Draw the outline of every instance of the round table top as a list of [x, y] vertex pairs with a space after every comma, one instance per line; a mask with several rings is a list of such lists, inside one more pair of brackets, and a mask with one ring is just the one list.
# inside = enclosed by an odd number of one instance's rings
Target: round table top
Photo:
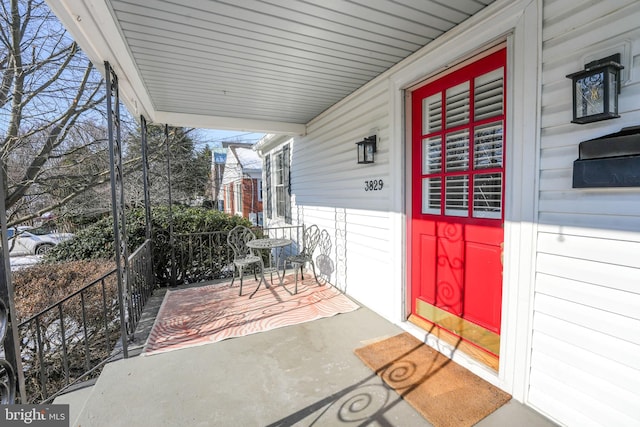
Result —
[[247, 246], [256, 249], [267, 249], [286, 246], [292, 244], [292, 239], [276, 238], [260, 238], [247, 242]]

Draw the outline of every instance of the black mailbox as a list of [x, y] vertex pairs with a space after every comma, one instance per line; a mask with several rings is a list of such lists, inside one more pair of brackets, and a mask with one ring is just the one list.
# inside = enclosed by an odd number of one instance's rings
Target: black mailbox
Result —
[[631, 187], [640, 186], [640, 126], [624, 128], [619, 132], [603, 136], [592, 140], [584, 141], [579, 144], [579, 158], [574, 161], [573, 176], [573, 188], [620, 187]]

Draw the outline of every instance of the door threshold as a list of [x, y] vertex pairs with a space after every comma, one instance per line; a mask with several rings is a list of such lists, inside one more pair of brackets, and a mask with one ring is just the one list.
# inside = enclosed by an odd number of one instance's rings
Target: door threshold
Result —
[[430, 335], [435, 337], [467, 355], [477, 361], [490, 368], [497, 373], [499, 368], [499, 357], [495, 355], [491, 354], [464, 340], [460, 336], [456, 335], [445, 329], [433, 323], [412, 314], [409, 316], [408, 321], [424, 330]]

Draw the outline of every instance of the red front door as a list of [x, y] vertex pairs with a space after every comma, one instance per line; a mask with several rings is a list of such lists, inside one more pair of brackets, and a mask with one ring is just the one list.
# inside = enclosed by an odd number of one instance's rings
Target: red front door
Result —
[[501, 312], [504, 185], [505, 179], [505, 68], [506, 52], [503, 48], [430, 82], [412, 93], [412, 194], [410, 266], [412, 314], [439, 326], [492, 354], [498, 356]]

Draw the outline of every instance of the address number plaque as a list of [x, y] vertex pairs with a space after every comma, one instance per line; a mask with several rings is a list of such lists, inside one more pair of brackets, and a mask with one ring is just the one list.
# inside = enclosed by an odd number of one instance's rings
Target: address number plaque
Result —
[[365, 191], [379, 191], [383, 189], [384, 183], [382, 179], [375, 179], [371, 180], [365, 180], [364, 182], [365, 186], [364, 187]]

